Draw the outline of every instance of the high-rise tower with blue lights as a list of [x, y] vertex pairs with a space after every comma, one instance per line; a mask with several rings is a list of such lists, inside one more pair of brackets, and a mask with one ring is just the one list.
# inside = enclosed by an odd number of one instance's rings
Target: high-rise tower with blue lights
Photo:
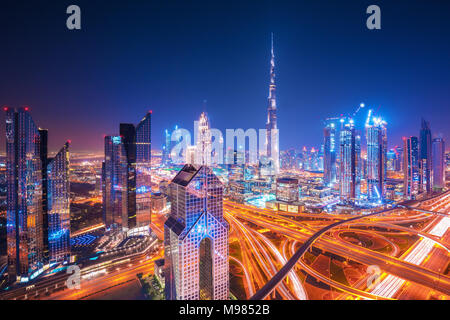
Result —
[[419, 153], [420, 160], [419, 164], [420, 176], [419, 188], [419, 192], [431, 193], [432, 189], [432, 136], [430, 126], [428, 122], [422, 119], [421, 124], [420, 136]]
[[50, 265], [68, 262], [70, 259], [70, 192], [69, 169], [70, 164], [69, 159], [69, 142], [66, 142], [56, 155], [48, 161], [47, 168], [47, 177], [48, 211], [47, 215], [48, 219], [48, 237], [49, 259]]
[[409, 138], [404, 138], [404, 167], [403, 165], [404, 173], [404, 195], [406, 199], [414, 199], [420, 191], [419, 187], [420, 183], [420, 179], [419, 164], [420, 160], [419, 149], [419, 139], [416, 137], [411, 137]]
[[324, 184], [329, 186], [336, 183], [336, 131], [334, 123], [329, 123], [324, 129]]
[[384, 199], [385, 193], [385, 188], [387, 176], [386, 153], [387, 155], [387, 135], [386, 122], [379, 117], [373, 117], [371, 109], [367, 118], [366, 127], [367, 155], [367, 196], [369, 201], [374, 202], [380, 202]]
[[[69, 180], [68, 163], [58, 160], [63, 157], [60, 152], [53, 160], [47, 160], [47, 130], [38, 128], [30, 115], [28, 106], [17, 110], [5, 107], [6, 117], [6, 151], [7, 155], [6, 168], [7, 192], [7, 239], [8, 273], [10, 281], [28, 282], [43, 272], [45, 267], [51, 262], [67, 262], [70, 256], [69, 240], [70, 236], [70, 211], [68, 186]], [[61, 248], [62, 255], [55, 254], [55, 244]], [[68, 152], [63, 154], [68, 160]], [[59, 219], [53, 219], [58, 215]]]
[[151, 213], [151, 119], [152, 111], [149, 111], [136, 127], [132, 124], [120, 123], [120, 136], [105, 136], [105, 159], [102, 166], [103, 214], [106, 228], [119, 230], [133, 234], [146, 234], [150, 233]]
[[266, 129], [267, 130], [266, 134], [267, 156], [268, 160], [272, 163], [273, 170], [272, 174], [277, 174], [279, 171], [279, 137], [277, 125], [277, 112], [276, 95], [275, 72], [275, 61], [273, 39], [273, 35], [272, 33], [271, 44], [271, 51], [270, 74], [270, 80], [268, 102]]
[[340, 132], [340, 185], [340, 195], [341, 201], [345, 203], [347, 202], [354, 201], [359, 193], [359, 184], [358, 173], [359, 175], [358, 164], [359, 156], [358, 152], [360, 148], [358, 146], [358, 140], [352, 119], [350, 122], [344, 125]]
[[171, 191], [171, 212], [164, 226], [165, 268], [165, 295], [167, 300], [227, 300], [229, 296], [229, 264], [228, 260], [229, 252], [228, 239], [229, 227], [223, 216], [223, 186], [221, 182], [209, 167], [186, 164], [173, 179], [170, 185]]

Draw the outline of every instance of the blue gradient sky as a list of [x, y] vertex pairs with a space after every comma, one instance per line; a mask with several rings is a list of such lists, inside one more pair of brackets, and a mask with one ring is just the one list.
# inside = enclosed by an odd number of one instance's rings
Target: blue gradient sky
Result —
[[[421, 115], [430, 121], [433, 134], [442, 134], [448, 141], [450, 113], [450, 1], [408, 1], [404, 0], [386, 1], [264, 1], [236, 0], [222, 1], [157, 0], [151, 1], [95, 1], [2, 1], [0, 5], [0, 104], [14, 107], [30, 105], [36, 124], [49, 129], [50, 150], [58, 149], [67, 139], [71, 139], [73, 150], [103, 150], [103, 134], [118, 133], [120, 122], [138, 122], [149, 109], [153, 109], [153, 137], [155, 149], [161, 146], [164, 129], [177, 125], [191, 130], [194, 121], [203, 110], [203, 100], [214, 128], [264, 128], [268, 93], [270, 48], [270, 31], [275, 33], [278, 112], [281, 148], [309, 146], [318, 147], [322, 141], [322, 119], [352, 112], [361, 101], [376, 109], [388, 122], [389, 146], [401, 144], [401, 136], [418, 135]], [[70, 31], [65, 28], [66, 9], [69, 4], [78, 4], [82, 11], [82, 31]], [[367, 5], [378, 4], [382, 12], [382, 30], [370, 31], [365, 26]], [[4, 115], [1, 115], [2, 131], [0, 138], [0, 150], [4, 150]]]

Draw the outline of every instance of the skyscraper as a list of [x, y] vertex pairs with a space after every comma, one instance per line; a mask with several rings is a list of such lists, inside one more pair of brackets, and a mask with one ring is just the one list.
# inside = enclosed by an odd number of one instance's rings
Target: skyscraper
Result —
[[196, 150], [195, 148], [196, 156], [196, 160], [195, 164], [201, 165], [210, 166], [212, 162], [212, 138], [210, 124], [209, 119], [206, 113], [202, 111], [199, 121], [195, 123], [197, 123], [196, 133], [197, 135]]
[[126, 176], [124, 188], [124, 197], [126, 197], [126, 201], [127, 221], [126, 223], [127, 229], [132, 229], [136, 227], [136, 218], [137, 214], [136, 209], [136, 196], [137, 191], [136, 184], [137, 177], [136, 170], [137, 172], [136, 155], [136, 130], [133, 124], [121, 123], [120, 126], [120, 132], [121, 142], [123, 145], [123, 151], [125, 152], [126, 170]]
[[151, 121], [152, 111], [149, 111], [136, 127], [136, 148], [135, 146], [136, 154], [136, 225], [137, 231], [145, 233], [150, 231], [151, 215], [151, 137]]
[[48, 205], [48, 237], [49, 259], [50, 265], [69, 262], [70, 258], [70, 193], [69, 170], [69, 142], [66, 142], [56, 156], [49, 160], [47, 166], [47, 183]]
[[[30, 114], [28, 106], [17, 110], [5, 107], [6, 117], [6, 145], [7, 159], [6, 163], [7, 185], [7, 239], [8, 273], [11, 281], [27, 282], [41, 273], [52, 258], [53, 230], [69, 230], [70, 221], [52, 220], [57, 209], [55, 203], [65, 203], [65, 209], [60, 213], [67, 216], [69, 212], [69, 193], [54, 191], [64, 189], [68, 183], [69, 175], [61, 175], [58, 179], [54, 178], [55, 169], [59, 171], [61, 167], [55, 168], [55, 162], [47, 160], [47, 130], [37, 128]], [[58, 260], [58, 262], [67, 261], [70, 255], [69, 247], [65, 247], [65, 256]], [[61, 239], [61, 243], [68, 243]]]
[[120, 136], [105, 136], [105, 159], [102, 166], [103, 210], [105, 228], [119, 230], [133, 234], [135, 233], [148, 234], [150, 230], [151, 216], [151, 202], [150, 198], [151, 188], [151, 110], [140, 122], [135, 128], [133, 124], [120, 123]]
[[367, 183], [368, 201], [382, 201], [385, 194], [385, 186], [387, 175], [386, 157], [387, 149], [387, 137], [386, 122], [379, 117], [375, 117], [371, 116], [371, 112], [370, 110], [368, 120], [366, 123], [367, 157]]
[[433, 168], [432, 166], [433, 178], [433, 189], [442, 190], [445, 186], [445, 143], [442, 138], [438, 137], [433, 139], [432, 146], [432, 160]]
[[271, 52], [270, 75], [270, 81], [268, 101], [268, 109], [266, 127], [267, 132], [266, 133], [267, 157], [272, 164], [273, 168], [273, 174], [278, 174], [279, 170], [279, 140], [277, 124], [277, 112], [276, 95], [275, 72], [275, 62], [273, 40], [273, 35], [272, 33]]
[[128, 231], [127, 188], [127, 173], [128, 171], [125, 147], [121, 136], [105, 136], [105, 155], [103, 175], [104, 186], [103, 201], [103, 212], [105, 227], [108, 230]]
[[31, 117], [28, 108], [21, 108], [17, 111], [13, 109], [5, 108], [6, 114], [7, 187], [7, 226], [8, 258], [8, 273], [11, 278], [15, 278], [19, 281], [28, 281], [32, 275], [37, 273], [44, 265], [43, 253], [44, 249], [42, 195], [42, 161], [40, 155], [40, 136], [38, 128]]
[[425, 192], [430, 193], [432, 189], [432, 136], [430, 128], [429, 123], [422, 118], [421, 124], [420, 137], [419, 153], [420, 161], [419, 165], [420, 175], [419, 188], [419, 192]]
[[170, 185], [171, 191], [171, 212], [164, 226], [165, 266], [165, 295], [167, 300], [196, 300], [200, 299], [227, 300], [229, 295], [229, 270], [228, 257], [229, 253], [228, 240], [229, 227], [223, 216], [223, 185], [209, 167], [186, 164], [173, 179]]
[[358, 173], [358, 169], [357, 140], [355, 130], [352, 122], [347, 124], [340, 130], [340, 197], [342, 202], [355, 201], [357, 194], [357, 185], [359, 189], [359, 184], [357, 184]]
[[336, 142], [335, 138], [336, 132], [334, 123], [329, 123], [324, 129], [324, 185], [333, 185], [336, 181]]
[[404, 195], [406, 199], [415, 199], [415, 198], [419, 192], [420, 175], [419, 172], [419, 141], [417, 137], [412, 137], [408, 138], [404, 138], [404, 166], [403, 164], [404, 172]]

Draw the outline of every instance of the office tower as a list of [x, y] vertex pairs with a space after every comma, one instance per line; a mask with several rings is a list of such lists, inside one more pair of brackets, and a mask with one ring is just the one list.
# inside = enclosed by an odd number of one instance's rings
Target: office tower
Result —
[[305, 145], [302, 150], [302, 169], [305, 170], [310, 170], [310, 157], [306, 147]]
[[48, 206], [48, 182], [47, 175], [48, 153], [48, 130], [39, 128], [40, 142], [40, 151], [42, 179], [42, 198], [43, 230], [42, 228], [43, 236], [43, 258], [44, 264], [48, 262], [50, 257], [49, 254], [49, 229]]
[[343, 203], [347, 202], [354, 201], [356, 197], [356, 192], [358, 169], [357, 144], [355, 131], [353, 123], [348, 123], [341, 129], [340, 134], [340, 198]]
[[228, 234], [229, 230], [228, 225], [223, 216], [223, 185], [209, 167], [186, 164], [173, 179], [170, 185], [171, 212], [164, 226], [165, 266], [165, 295], [167, 300], [196, 300], [200, 299], [227, 300], [229, 295]]
[[134, 234], [146, 234], [150, 233], [151, 213], [151, 111], [149, 111], [136, 127], [132, 124], [120, 123], [120, 136], [105, 136], [105, 159], [102, 167], [103, 213], [106, 228]]
[[415, 198], [419, 192], [420, 175], [419, 174], [419, 141], [417, 137], [412, 137], [408, 138], [404, 138], [404, 166], [403, 164], [404, 172], [404, 195], [406, 199], [415, 199]]
[[355, 160], [356, 164], [355, 165], [356, 169], [355, 186], [355, 196], [356, 198], [360, 198], [361, 194], [361, 182], [364, 176], [363, 169], [364, 168], [363, 164], [363, 160], [361, 154], [361, 136], [358, 134], [356, 134], [355, 139]]
[[376, 201], [380, 202], [384, 198], [387, 169], [386, 166], [387, 140], [386, 122], [380, 118], [371, 116], [371, 112], [370, 110], [368, 120], [366, 123], [367, 157], [367, 178], [368, 200], [372, 202]]
[[394, 166], [394, 170], [398, 172], [402, 172], [403, 170], [403, 160], [404, 154], [403, 147], [399, 147], [397, 145], [394, 149], [396, 156], [395, 164]]
[[245, 159], [245, 154], [242, 152], [235, 149], [230, 149], [228, 150], [227, 151], [227, 165], [228, 181], [231, 181], [244, 180], [245, 176], [245, 165], [244, 163]]
[[395, 171], [395, 165], [397, 158], [397, 157], [396, 153], [394, 149], [390, 149], [387, 153], [387, 170], [390, 171]]
[[335, 138], [336, 132], [334, 123], [329, 123], [324, 129], [324, 185], [330, 186], [336, 183], [336, 142]]
[[210, 166], [212, 161], [211, 157], [212, 153], [212, 139], [209, 120], [207, 114], [203, 111], [199, 118], [197, 129], [196, 127], [198, 137], [196, 144], [196, 164]]
[[54, 158], [48, 160], [47, 169], [47, 182], [48, 204], [48, 234], [49, 264], [52, 265], [70, 261], [70, 193], [69, 170], [69, 142], [67, 142]]
[[167, 165], [171, 163], [172, 162], [172, 158], [171, 153], [172, 148], [176, 143], [171, 140], [173, 132], [177, 130], [178, 130], [178, 126], [175, 126], [173, 131], [171, 133], [170, 131], [166, 129], [164, 133], [164, 142], [162, 156], [162, 163], [163, 165]]
[[324, 168], [324, 144], [321, 144], [321, 146], [318, 155], [318, 170], [323, 172]]
[[105, 155], [103, 175], [104, 186], [103, 203], [105, 229], [110, 230], [127, 231], [128, 229], [127, 191], [127, 163], [125, 147], [121, 136], [105, 136]]
[[422, 119], [421, 124], [420, 137], [419, 154], [420, 160], [419, 165], [420, 175], [419, 188], [419, 192], [425, 192], [430, 193], [432, 189], [432, 137], [430, 127], [428, 122]]
[[151, 121], [152, 111], [149, 111], [136, 127], [136, 148], [135, 146], [136, 154], [136, 228], [139, 233], [146, 233], [150, 232], [151, 214]]
[[5, 108], [6, 114], [7, 190], [7, 215], [8, 271], [10, 278], [20, 281], [27, 281], [44, 266], [43, 251], [44, 251], [43, 230], [42, 184], [42, 161], [40, 155], [40, 136], [38, 128], [31, 117], [28, 108], [21, 108], [17, 111], [9, 108]]
[[166, 165], [169, 164], [170, 154], [171, 147], [170, 149], [171, 136], [168, 130], [166, 129], [164, 133], [164, 142], [162, 150], [162, 159], [161, 163], [162, 165]]
[[433, 178], [433, 189], [440, 190], [445, 189], [445, 143], [442, 138], [438, 137], [433, 139], [432, 146], [432, 160], [433, 168], [432, 166]]
[[136, 209], [136, 195], [137, 191], [136, 184], [136, 172], [137, 168], [136, 161], [136, 132], [135, 128], [133, 124], [121, 123], [120, 126], [120, 135], [123, 148], [125, 152], [126, 170], [126, 176], [124, 188], [124, 197], [126, 197], [126, 202], [127, 220], [125, 224], [127, 229], [132, 229], [136, 227], [136, 218], [137, 214]]
[[272, 174], [278, 174], [279, 170], [279, 144], [277, 122], [277, 112], [276, 95], [275, 72], [275, 62], [273, 40], [273, 33], [272, 36], [271, 56], [270, 71], [270, 81], [268, 101], [268, 110], [266, 126], [266, 137], [267, 153], [267, 157], [272, 164], [273, 170]]
[[[28, 282], [44, 271], [44, 267], [48, 265], [52, 253], [53, 227], [70, 228], [70, 220], [63, 223], [59, 221], [54, 223], [51, 219], [53, 213], [52, 209], [55, 201], [65, 201], [67, 205], [67, 214], [69, 214], [69, 194], [55, 194], [53, 190], [64, 187], [69, 181], [68, 174], [59, 177], [57, 181], [53, 180], [54, 165], [47, 157], [47, 144], [48, 134], [47, 130], [39, 129], [34, 122], [27, 106], [18, 110], [5, 107], [6, 119], [6, 151], [7, 155], [6, 168], [7, 192], [7, 208], [6, 212], [7, 224], [7, 239], [8, 273], [11, 281]], [[68, 261], [71, 252], [67, 250], [68, 254], [60, 262]]]
[[310, 170], [313, 171], [318, 171], [319, 169], [318, 154], [318, 150], [317, 150], [313, 147], [312, 146], [310, 153]]

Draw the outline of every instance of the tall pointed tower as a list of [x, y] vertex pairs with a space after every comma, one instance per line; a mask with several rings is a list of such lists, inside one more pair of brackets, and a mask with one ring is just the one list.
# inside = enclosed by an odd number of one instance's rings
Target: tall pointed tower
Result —
[[270, 81], [268, 101], [268, 110], [266, 127], [267, 133], [266, 137], [267, 149], [267, 156], [273, 164], [274, 173], [277, 174], [279, 171], [279, 144], [277, 122], [277, 117], [276, 113], [277, 109], [276, 100], [275, 68], [274, 46], [273, 39], [273, 32], [271, 38], [271, 52], [270, 75]]

